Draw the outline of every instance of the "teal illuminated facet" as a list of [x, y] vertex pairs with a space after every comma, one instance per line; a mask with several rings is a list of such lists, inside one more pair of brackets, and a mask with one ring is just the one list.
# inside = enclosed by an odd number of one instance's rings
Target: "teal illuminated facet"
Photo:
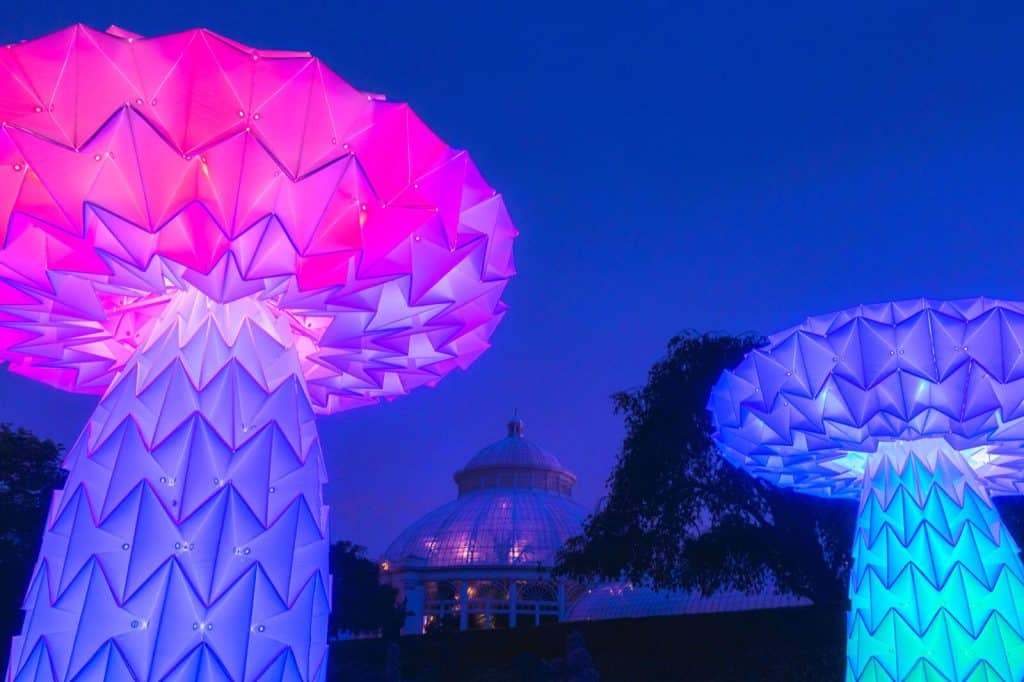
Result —
[[847, 676], [849, 680], [1024, 680], [1024, 624], [1020, 609], [1024, 604], [1024, 581], [1017, 547], [1003, 525], [982, 482], [961, 455], [941, 439], [928, 439], [911, 443], [882, 443], [868, 461], [853, 551], [854, 563], [850, 590], [851, 608], [848, 620]]
[[774, 336], [722, 376], [709, 395], [715, 439], [728, 461], [767, 481], [821, 497], [861, 500], [850, 573], [851, 609], [848, 620], [847, 676], [849, 680], [1024, 680], [1024, 571], [1017, 549], [992, 504], [991, 496], [1024, 494], [1024, 303], [981, 298], [947, 301], [917, 299], [861, 306], [811, 318]]

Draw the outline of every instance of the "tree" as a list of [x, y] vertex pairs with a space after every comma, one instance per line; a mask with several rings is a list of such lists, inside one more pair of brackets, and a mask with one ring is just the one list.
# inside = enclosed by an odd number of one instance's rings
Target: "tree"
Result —
[[570, 539], [559, 555], [557, 573], [581, 580], [627, 580], [660, 588], [697, 590], [706, 595], [723, 588], [756, 592], [772, 582], [782, 591], [807, 597], [817, 603], [845, 603], [850, 549], [855, 519], [855, 504], [822, 503], [812, 497], [777, 488], [736, 469], [723, 458], [711, 438], [711, 422], [705, 406], [711, 389], [723, 370], [735, 367], [749, 350], [765, 343], [761, 337], [687, 333], [671, 338], [666, 355], [653, 365], [644, 388], [614, 394], [615, 411], [625, 416], [626, 436], [614, 469], [607, 482], [609, 494], [601, 508], [586, 521], [583, 535]]
[[1024, 550], [1024, 496], [1018, 495], [1006, 495], [993, 498], [994, 504], [998, 510], [1000, 519], [1007, 528], [1019, 546]]
[[348, 541], [340, 541], [332, 544], [330, 551], [330, 567], [333, 584], [333, 601], [329, 624], [330, 635], [337, 636], [343, 633], [358, 634], [368, 634], [379, 633], [387, 639], [397, 639], [406, 615], [405, 603], [397, 601], [397, 589], [381, 584], [379, 565], [365, 557], [366, 548]]
[[9, 424], [0, 424], [0, 643], [0, 660], [6, 668], [10, 639], [20, 631], [22, 620], [21, 604], [39, 551], [47, 513], [53, 490], [64, 484], [65, 472], [61, 469], [62, 447], [49, 440], [43, 440], [23, 428], [13, 429]]

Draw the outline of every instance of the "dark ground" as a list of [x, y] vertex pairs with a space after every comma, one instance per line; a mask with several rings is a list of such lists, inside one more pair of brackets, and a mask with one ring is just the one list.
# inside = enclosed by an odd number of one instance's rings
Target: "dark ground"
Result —
[[[804, 680], [826, 682], [843, 679], [845, 613], [837, 609], [811, 606], [770, 610], [558, 624], [512, 630], [474, 631], [402, 638], [399, 643], [401, 678], [404, 682], [443, 680], [485, 682], [528, 682], [566, 679], [556, 671], [565, 653], [566, 636], [573, 630], [581, 631], [601, 682], [676, 680], [689, 682], [710, 681]], [[387, 645], [381, 640], [355, 640], [335, 643], [331, 650], [332, 679], [383, 681]]]

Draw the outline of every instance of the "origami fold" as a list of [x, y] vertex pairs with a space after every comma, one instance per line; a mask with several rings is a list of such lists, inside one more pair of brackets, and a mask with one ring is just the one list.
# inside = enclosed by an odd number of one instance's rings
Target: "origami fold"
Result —
[[775, 484], [818, 496], [860, 499], [853, 549], [846, 670], [848, 680], [1024, 680], [1024, 573], [1017, 547], [992, 503], [992, 496], [1024, 491], [1024, 304], [970, 298], [951, 302], [916, 300], [861, 307], [807, 320], [804, 324], [773, 336], [767, 346], [751, 352], [735, 370], [726, 372], [712, 391], [709, 405], [723, 454], [733, 463]]
[[499, 298], [513, 272], [512, 243], [516, 234], [500, 197], [486, 184], [466, 153], [444, 145], [406, 106], [357, 91], [308, 54], [252, 49], [202, 29], [147, 40], [115, 28], [103, 33], [79, 25], [36, 40], [0, 49], [0, 354], [11, 370], [64, 389], [103, 396], [66, 462], [70, 478], [53, 499], [41, 553], [25, 602], [25, 627], [12, 646], [9, 680], [223, 679], [236, 680], [325, 679], [329, 595], [327, 507], [323, 505], [324, 462], [314, 417], [397, 397], [467, 366], [484, 351], [505, 310]]

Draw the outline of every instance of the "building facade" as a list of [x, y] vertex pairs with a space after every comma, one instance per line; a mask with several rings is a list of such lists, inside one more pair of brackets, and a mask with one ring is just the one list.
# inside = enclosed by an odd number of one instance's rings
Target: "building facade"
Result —
[[521, 419], [509, 422], [506, 437], [482, 449], [453, 477], [459, 490], [456, 499], [430, 512], [407, 528], [388, 548], [381, 563], [383, 576], [406, 600], [408, 614], [402, 634], [418, 634], [434, 629], [483, 629], [531, 626], [547, 622], [766, 608], [806, 603], [795, 597], [772, 594], [750, 596], [727, 592], [705, 598], [680, 592], [664, 592], [618, 582], [586, 587], [551, 575], [557, 553], [568, 538], [581, 534], [588, 511], [571, 498], [576, 479], [554, 456], [526, 437]]
[[575, 584], [550, 576], [557, 551], [569, 537], [580, 534], [587, 511], [571, 498], [575, 477], [554, 457], [525, 436], [522, 420], [510, 421], [506, 437], [481, 450], [454, 477], [459, 492], [456, 499], [431, 512], [405, 530], [390, 546], [381, 565], [387, 580], [406, 598], [410, 614], [402, 633], [415, 634], [436, 627], [480, 628], [511, 627], [566, 619], [569, 609], [583, 591]]

